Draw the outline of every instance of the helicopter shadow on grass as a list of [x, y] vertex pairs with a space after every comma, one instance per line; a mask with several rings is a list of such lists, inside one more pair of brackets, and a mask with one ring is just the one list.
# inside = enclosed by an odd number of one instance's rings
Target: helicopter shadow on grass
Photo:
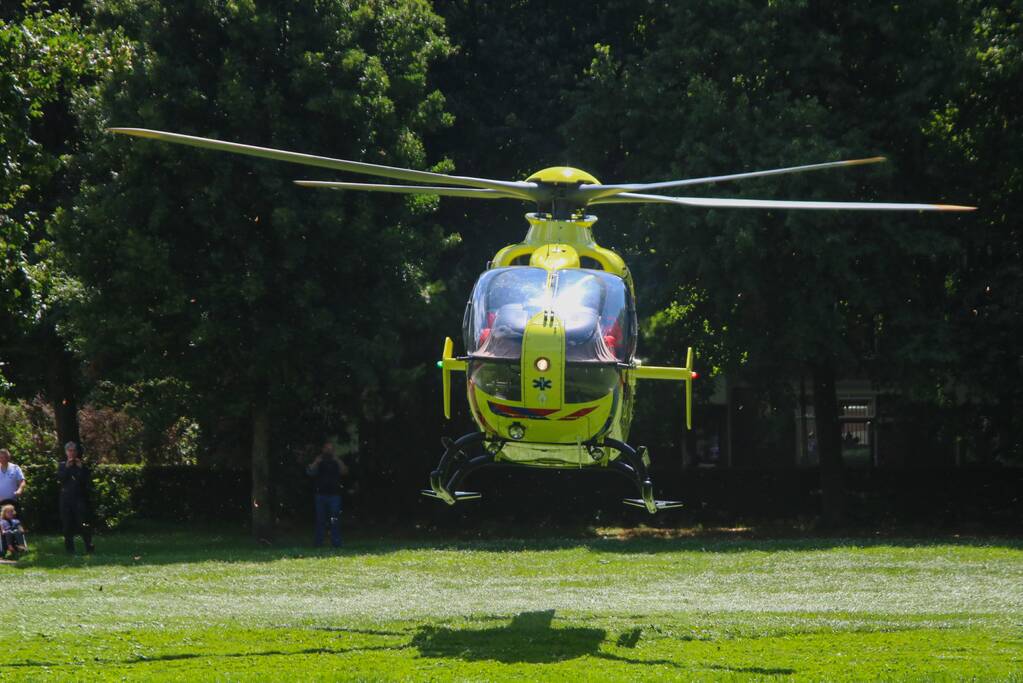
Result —
[[[629, 658], [599, 651], [608, 634], [604, 629], [581, 627], [552, 627], [555, 610], [518, 613], [508, 624], [481, 629], [456, 629], [432, 626], [421, 627], [413, 637], [411, 644], [423, 657], [464, 660], [472, 662], [489, 660], [507, 664], [516, 663], [540, 664], [560, 662], [586, 656], [632, 664], [655, 665], [679, 667], [677, 663], [666, 660], [646, 660]], [[634, 647], [640, 636], [638, 632], [628, 635], [632, 641], [622, 646]]]
[[[455, 629], [431, 626], [421, 627], [409, 643], [422, 657], [465, 660], [469, 662], [494, 661], [506, 664], [550, 664], [588, 656], [607, 661], [631, 665], [654, 666], [678, 669], [691, 669], [686, 664], [668, 659], [643, 659], [610, 653], [600, 649], [609, 636], [603, 628], [572, 627], [553, 628], [555, 610], [518, 613], [508, 624], [481, 629]], [[693, 663], [695, 667], [725, 672], [763, 676], [789, 676], [796, 673], [796, 669], [772, 667], [734, 667]], [[640, 627], [621, 633], [614, 644], [619, 648], [635, 650], [643, 634]], [[483, 617], [483, 621], [505, 621], [499, 617]]]

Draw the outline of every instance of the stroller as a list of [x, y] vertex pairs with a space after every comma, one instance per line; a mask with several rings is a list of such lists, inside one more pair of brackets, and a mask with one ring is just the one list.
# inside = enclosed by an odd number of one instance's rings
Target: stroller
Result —
[[0, 557], [15, 559], [29, 550], [24, 530], [21, 526], [20, 523], [12, 527], [6, 520], [3, 520], [2, 534], [0, 534]]

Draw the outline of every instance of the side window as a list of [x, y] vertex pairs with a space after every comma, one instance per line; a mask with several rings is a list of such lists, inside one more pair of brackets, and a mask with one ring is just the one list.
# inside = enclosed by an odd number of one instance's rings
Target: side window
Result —
[[636, 319], [632, 295], [622, 278], [607, 272], [581, 269], [559, 271], [554, 303], [555, 311], [564, 322], [566, 330], [567, 360], [613, 362], [627, 362], [635, 352], [636, 334]]
[[495, 362], [473, 361], [470, 368], [470, 380], [484, 392], [496, 398], [511, 401], [521, 401], [521, 372], [518, 364], [507, 362]]
[[509, 266], [488, 271], [481, 275], [476, 284], [463, 321], [463, 337], [468, 354], [501, 358], [516, 358], [520, 355], [522, 340], [526, 325], [530, 317], [541, 310], [545, 299], [547, 273], [543, 269], [530, 267]]
[[599, 365], [570, 365], [566, 368], [565, 385], [565, 403], [581, 403], [599, 400], [614, 390], [619, 380], [619, 374], [616, 368]]

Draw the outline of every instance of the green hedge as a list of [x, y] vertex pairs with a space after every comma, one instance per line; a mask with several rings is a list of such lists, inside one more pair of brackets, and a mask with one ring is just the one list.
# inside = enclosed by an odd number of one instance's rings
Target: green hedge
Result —
[[[248, 472], [187, 466], [99, 465], [92, 467], [92, 495], [90, 500], [96, 527], [100, 529], [112, 529], [133, 518], [161, 520], [218, 521], [244, 521], [248, 512], [247, 503], [249, 479]], [[20, 505], [19, 513], [27, 528], [50, 532], [59, 529], [59, 483], [56, 476], [57, 467], [51, 466], [23, 466], [28, 485]]]
[[[594, 523], [598, 516], [604, 525], [650, 523], [650, 518], [620, 504], [621, 495], [631, 493], [623, 480], [594, 478], [594, 473], [494, 470], [478, 473], [471, 486], [486, 492], [484, 502], [454, 510], [418, 495], [415, 480], [400, 482], [352, 478], [363, 486], [361, 492], [345, 495], [345, 519], [350, 521], [354, 515], [370, 524], [424, 523], [455, 529], [497, 519], [519, 527]], [[1023, 468], [893, 469], [848, 470], [845, 475], [851, 522], [866, 525], [905, 523], [928, 525], [982, 524], [991, 529], [1019, 534], [1023, 517]], [[133, 518], [193, 524], [249, 524], [249, 472], [184, 465], [101, 465], [93, 468], [93, 508], [98, 529], [112, 529]], [[721, 469], [664, 473], [662, 485], [687, 503], [686, 511], [656, 521], [669, 524], [719, 523], [755, 520], [812, 518], [819, 513], [819, 472], [812, 469]], [[20, 515], [30, 531], [59, 531], [58, 488], [55, 465], [24, 467], [28, 483]], [[277, 516], [287, 522], [311, 525], [313, 513], [310, 483], [299, 468], [281, 469], [274, 477]]]

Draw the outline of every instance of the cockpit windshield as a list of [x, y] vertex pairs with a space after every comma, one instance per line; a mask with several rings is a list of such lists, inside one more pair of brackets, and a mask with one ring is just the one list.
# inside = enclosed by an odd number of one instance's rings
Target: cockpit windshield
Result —
[[553, 311], [564, 327], [566, 343], [566, 360], [570, 362], [628, 362], [635, 350], [636, 322], [632, 297], [623, 279], [607, 272], [583, 269], [556, 270], [549, 278], [548, 271], [540, 268], [514, 266], [489, 270], [479, 278], [468, 306], [463, 328], [465, 345], [470, 356], [500, 359], [520, 359], [523, 338], [527, 324], [536, 314], [548, 309]]

